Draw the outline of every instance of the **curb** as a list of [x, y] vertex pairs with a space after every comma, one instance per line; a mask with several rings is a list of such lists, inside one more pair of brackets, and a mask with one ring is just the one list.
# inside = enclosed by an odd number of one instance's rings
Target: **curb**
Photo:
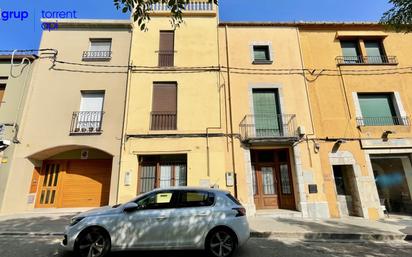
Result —
[[3, 231], [5, 232], [0, 232], [0, 236], [63, 236], [64, 234], [65, 233], [57, 232], [19, 232]]
[[314, 232], [298, 232], [294, 233], [286, 232], [260, 232], [252, 231], [250, 234], [251, 238], [263, 238], [270, 239], [291, 238], [295, 239], [318, 240], [351, 240], [374, 241], [401, 241], [403, 240], [408, 241], [412, 241], [412, 235], [401, 234], [391, 233], [384, 234], [370, 233], [336, 233]]

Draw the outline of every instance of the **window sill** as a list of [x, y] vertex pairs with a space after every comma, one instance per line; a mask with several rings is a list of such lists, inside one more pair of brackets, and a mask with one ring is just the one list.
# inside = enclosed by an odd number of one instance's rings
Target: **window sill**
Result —
[[273, 61], [271, 60], [255, 60], [251, 63], [257, 65], [268, 65], [273, 64]]
[[109, 62], [111, 59], [111, 57], [99, 58], [87, 58], [83, 57], [82, 60], [82, 61], [89, 62]]
[[399, 64], [397, 63], [339, 63], [336, 65], [341, 66], [396, 66]]

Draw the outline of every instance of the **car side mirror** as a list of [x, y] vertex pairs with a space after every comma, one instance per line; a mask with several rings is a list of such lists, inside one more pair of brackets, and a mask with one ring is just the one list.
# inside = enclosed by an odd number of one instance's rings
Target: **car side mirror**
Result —
[[138, 204], [137, 204], [134, 202], [130, 202], [126, 204], [125, 205], [125, 206], [123, 210], [125, 212], [132, 212], [138, 210], [139, 208]]

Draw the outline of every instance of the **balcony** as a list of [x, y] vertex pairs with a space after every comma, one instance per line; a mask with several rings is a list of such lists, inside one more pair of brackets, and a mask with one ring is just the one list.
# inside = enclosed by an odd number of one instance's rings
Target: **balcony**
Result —
[[176, 130], [177, 128], [177, 114], [174, 112], [152, 112], [151, 115], [151, 122], [150, 129], [153, 130]]
[[340, 65], [397, 65], [398, 61], [396, 56], [389, 56], [383, 55], [381, 56], [340, 56], [336, 57], [337, 64]]
[[73, 112], [71, 126], [70, 130], [70, 134], [101, 134], [102, 132], [102, 120], [104, 112], [90, 111], [84, 111], [80, 112]]
[[246, 115], [240, 124], [241, 141], [248, 143], [267, 141], [282, 142], [296, 141], [298, 137], [296, 126], [296, 114], [264, 114], [262, 115]]
[[[184, 9], [185, 11], [194, 12], [211, 11], [215, 10], [213, 9], [213, 5], [212, 3], [204, 2], [192, 2], [184, 5]], [[154, 3], [156, 4], [152, 4], [151, 9], [152, 11], [159, 12], [170, 12], [171, 8], [169, 5], [160, 3]]]
[[357, 119], [356, 117], [357, 125], [360, 126], [410, 126], [410, 122], [408, 117], [358, 117]]
[[175, 51], [158, 51], [158, 66], [161, 67], [173, 67], [174, 65], [174, 57]]
[[111, 59], [112, 51], [84, 51], [82, 56], [82, 60], [85, 61], [106, 61]]

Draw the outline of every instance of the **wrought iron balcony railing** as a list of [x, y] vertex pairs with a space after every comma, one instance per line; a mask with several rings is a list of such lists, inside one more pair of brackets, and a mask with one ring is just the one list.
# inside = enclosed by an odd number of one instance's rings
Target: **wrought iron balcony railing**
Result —
[[277, 139], [296, 138], [298, 137], [296, 125], [296, 114], [262, 114], [260, 115], [246, 115], [240, 124], [240, 130], [242, 141], [249, 141], [255, 139]]
[[174, 112], [152, 112], [151, 115], [151, 122], [150, 129], [153, 130], [176, 130], [177, 128], [177, 114]]
[[[212, 3], [204, 2], [190, 2], [192, 3], [185, 4], [184, 7], [185, 7], [184, 10], [187, 11], [193, 12], [194, 11], [200, 11], [198, 12], [205, 11], [213, 11], [213, 5]], [[154, 11], [165, 11], [169, 12], [171, 9], [171, 7], [166, 4], [158, 3], [151, 5], [151, 10]]]
[[84, 51], [82, 57], [82, 59], [86, 61], [101, 60], [109, 60], [111, 59], [112, 51]]
[[80, 112], [73, 112], [71, 125], [70, 132], [72, 134], [97, 134], [102, 133], [102, 124], [103, 116], [104, 112], [92, 111], [82, 111]]
[[410, 122], [408, 117], [360, 117], [356, 118], [358, 127], [359, 126], [410, 126]]
[[394, 65], [398, 64], [397, 57], [395, 56], [390, 56], [382, 55], [380, 56], [340, 56], [336, 57], [336, 62], [337, 60], [338, 65]]
[[174, 57], [175, 51], [158, 51], [158, 63], [159, 67], [173, 67], [174, 65]]

